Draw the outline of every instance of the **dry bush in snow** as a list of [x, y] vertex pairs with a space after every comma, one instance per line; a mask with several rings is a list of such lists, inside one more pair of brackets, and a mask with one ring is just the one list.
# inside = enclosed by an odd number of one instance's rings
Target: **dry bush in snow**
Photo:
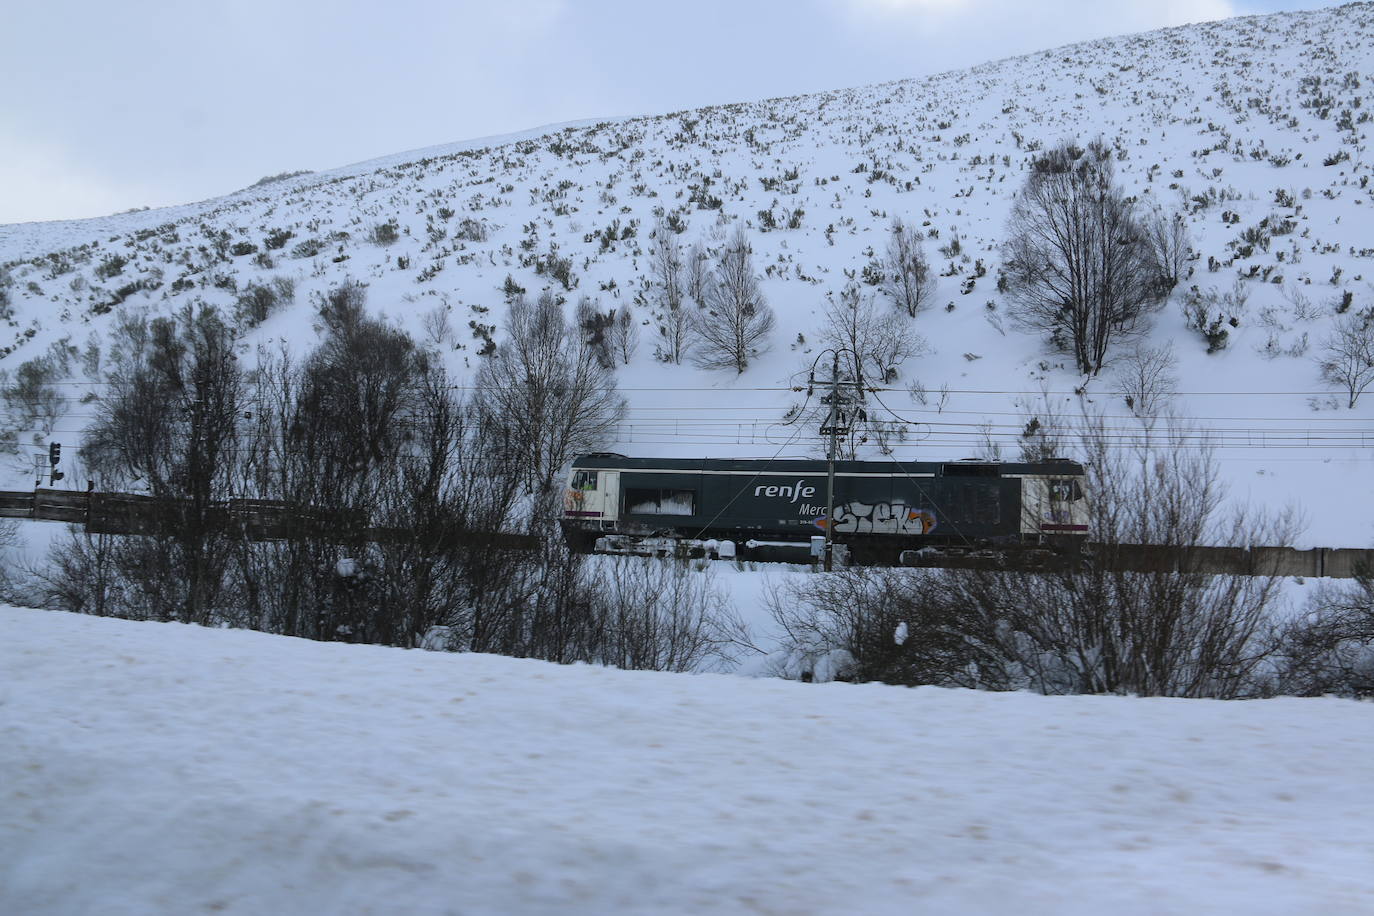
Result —
[[605, 559], [591, 575], [594, 614], [600, 626], [596, 660], [620, 668], [683, 672], [698, 670], [709, 657], [727, 654], [741, 627], [724, 592], [716, 583], [709, 563], [700, 566], [690, 561], [663, 558], [618, 557]]
[[1113, 372], [1114, 389], [1123, 399], [1128, 407], [1136, 416], [1148, 421], [1157, 418], [1167, 411], [1175, 396], [1178, 380], [1175, 374], [1177, 363], [1171, 343], [1154, 348], [1140, 343], [1118, 361]]
[[1360, 396], [1374, 381], [1374, 307], [1357, 313], [1338, 316], [1331, 334], [1325, 342], [1319, 355], [1321, 375], [1328, 384], [1341, 389], [1346, 393], [1349, 408], [1354, 408]]

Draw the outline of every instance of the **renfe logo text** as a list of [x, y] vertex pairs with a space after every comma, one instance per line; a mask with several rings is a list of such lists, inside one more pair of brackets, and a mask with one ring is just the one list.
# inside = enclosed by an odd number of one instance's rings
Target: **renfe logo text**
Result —
[[769, 497], [786, 497], [794, 504], [801, 498], [809, 498], [815, 496], [817, 487], [807, 486], [805, 481], [801, 480], [794, 485], [776, 486], [778, 485], [767, 486], [761, 485], [755, 488], [754, 497], [764, 496]]

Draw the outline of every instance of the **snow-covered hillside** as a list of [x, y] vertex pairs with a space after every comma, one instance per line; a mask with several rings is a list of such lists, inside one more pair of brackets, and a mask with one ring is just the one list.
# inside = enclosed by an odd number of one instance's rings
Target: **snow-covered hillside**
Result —
[[630, 672], [493, 657], [317, 643], [260, 634], [2, 608], [0, 617], [0, 911], [7, 913], [914, 913], [1302, 913], [1355, 914], [1374, 910], [1373, 831], [1365, 802], [1374, 794], [1374, 705], [1330, 698], [1236, 703], [1001, 694]]
[[[1213, 434], [1236, 494], [1266, 504], [1295, 503], [1309, 516], [1304, 544], [1368, 544], [1374, 457], [1374, 395], [1350, 409], [1321, 383], [1314, 358], [1340, 309], [1374, 306], [1374, 197], [1367, 154], [1374, 85], [1374, 3], [1355, 3], [1329, 10], [1246, 18], [1080, 44], [921, 80], [578, 126], [421, 151], [265, 185], [201, 204], [82, 221], [0, 227], [11, 313], [2, 366], [12, 373], [56, 346], [85, 355], [120, 307], [168, 312], [197, 299], [234, 311], [241, 297], [278, 279], [294, 282], [294, 301], [251, 330], [250, 343], [286, 338], [303, 349], [313, 341], [311, 295], [351, 278], [369, 284], [369, 303], [442, 350], [458, 372], [471, 372], [493, 330], [499, 342], [507, 276], [532, 293], [543, 288], [630, 312], [643, 327], [640, 350], [618, 376], [632, 408], [616, 450], [633, 455], [803, 455], [819, 446], [815, 429], [777, 425], [811, 362], [824, 305], [882, 252], [894, 216], [918, 226], [940, 279], [935, 308], [914, 320], [930, 349], [908, 360], [878, 409], [910, 422], [899, 457], [929, 460], [970, 456], [990, 437], [1014, 454], [1026, 405], [1047, 389], [1069, 415], [1085, 382], [1040, 337], [1015, 328], [996, 282], [1008, 210], [1035, 149], [1100, 137], [1114, 147], [1118, 180], [1146, 205], [1185, 213], [1197, 255], [1191, 276], [1155, 320], [1152, 342], [1176, 344], [1181, 409]], [[668, 219], [685, 250], [699, 240], [714, 249], [737, 224], [747, 227], [766, 296], [779, 315], [770, 352], [739, 377], [656, 361], [653, 347], [661, 308], [649, 281], [649, 237], [659, 217]], [[46, 423], [19, 422], [3, 470], [17, 486], [49, 437], [74, 444], [102, 387], [76, 359], [58, 384], [65, 398]], [[1214, 354], [1184, 319], [1180, 303], [1192, 285], [1224, 302], [1233, 325], [1226, 348]], [[1110, 368], [1085, 391], [1124, 427], [1134, 422], [1112, 390]], [[914, 400], [905, 389], [915, 382], [931, 395]]]

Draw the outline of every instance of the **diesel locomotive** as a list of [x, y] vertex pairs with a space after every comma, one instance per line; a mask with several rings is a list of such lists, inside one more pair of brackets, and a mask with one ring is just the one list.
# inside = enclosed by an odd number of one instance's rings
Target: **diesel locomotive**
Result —
[[573, 548], [588, 552], [642, 554], [686, 553], [725, 557], [804, 559], [829, 528], [830, 538], [859, 563], [897, 563], [913, 552], [1047, 548], [1074, 550], [1087, 538], [1089, 517], [1083, 465], [1062, 458], [1035, 463], [964, 461], [945, 462], [835, 461], [833, 513], [828, 510], [828, 465], [822, 460], [643, 459], [604, 453], [580, 457], [572, 463], [564, 498], [562, 529]]

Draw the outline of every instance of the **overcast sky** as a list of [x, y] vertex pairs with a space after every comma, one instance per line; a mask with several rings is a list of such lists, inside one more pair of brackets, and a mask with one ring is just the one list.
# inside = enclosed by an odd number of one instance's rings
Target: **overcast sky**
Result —
[[281, 171], [330, 168], [405, 150], [586, 118], [661, 113], [704, 105], [840, 88], [934, 73], [1075, 41], [1242, 14], [1326, 6], [1322, 0], [697, 0], [678, 4], [645, 0], [390, 0], [217, 0], [211, 4], [179, 0], [47, 0], [8, 4], [0, 78], [0, 223], [95, 216], [140, 206], [162, 206], [219, 196]]

